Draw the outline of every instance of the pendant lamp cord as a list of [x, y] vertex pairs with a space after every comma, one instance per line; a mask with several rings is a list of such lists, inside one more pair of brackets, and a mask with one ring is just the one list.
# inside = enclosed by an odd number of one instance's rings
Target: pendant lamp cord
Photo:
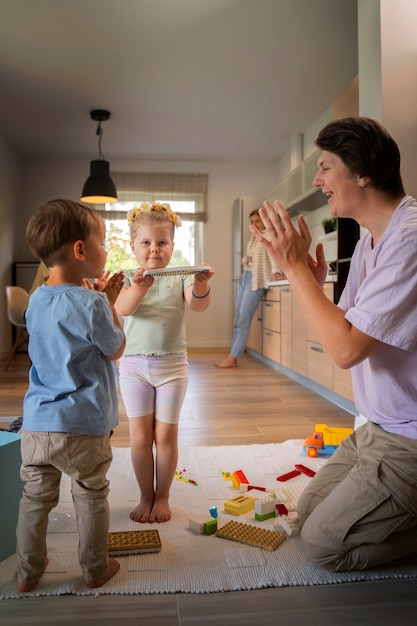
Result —
[[98, 140], [99, 160], [104, 160], [104, 156], [102, 152], [101, 145], [103, 130], [101, 126], [101, 121], [99, 121], [98, 124], [96, 132], [96, 136], [97, 135], [99, 139]]

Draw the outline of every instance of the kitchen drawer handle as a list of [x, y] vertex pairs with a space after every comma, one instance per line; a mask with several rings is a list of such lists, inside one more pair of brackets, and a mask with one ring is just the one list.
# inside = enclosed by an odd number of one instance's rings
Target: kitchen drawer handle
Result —
[[325, 351], [320, 347], [316, 346], [310, 346], [310, 349], [317, 352], [322, 353]]
[[273, 307], [273, 304], [266, 302], [265, 301], [265, 306], [268, 307]]

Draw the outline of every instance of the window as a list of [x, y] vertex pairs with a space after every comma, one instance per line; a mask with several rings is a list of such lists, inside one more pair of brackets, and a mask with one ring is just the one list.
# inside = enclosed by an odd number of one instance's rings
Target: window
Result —
[[202, 238], [203, 224], [207, 218], [207, 190], [208, 176], [200, 174], [114, 173], [112, 177], [118, 190], [119, 203], [107, 204], [99, 211], [106, 223], [108, 257], [106, 267], [111, 273], [118, 270], [136, 267], [136, 260], [131, 252], [129, 230], [126, 215], [128, 211], [144, 202], [167, 202], [175, 213], [181, 217], [182, 225], [175, 232], [175, 246], [170, 265], [192, 265], [200, 263], [203, 259], [203, 251]]

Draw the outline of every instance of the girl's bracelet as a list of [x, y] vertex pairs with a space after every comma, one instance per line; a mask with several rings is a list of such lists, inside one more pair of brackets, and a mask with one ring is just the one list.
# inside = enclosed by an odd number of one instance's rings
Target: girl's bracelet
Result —
[[210, 293], [210, 286], [208, 286], [208, 290], [206, 294], [202, 296], [199, 296], [194, 293], [194, 290], [192, 290], [192, 296], [198, 299], [203, 299], [207, 297]]

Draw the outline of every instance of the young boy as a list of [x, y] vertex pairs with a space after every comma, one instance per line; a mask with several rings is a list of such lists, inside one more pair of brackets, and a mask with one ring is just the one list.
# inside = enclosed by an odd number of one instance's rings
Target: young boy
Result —
[[58, 503], [61, 473], [70, 475], [79, 535], [79, 561], [87, 587], [94, 588], [101, 586], [119, 570], [119, 562], [108, 557], [109, 512], [107, 499], [109, 484], [106, 475], [112, 459], [110, 433], [119, 421], [114, 373], [111, 361], [118, 359], [123, 352], [125, 341], [113, 304], [123, 284], [123, 277], [121, 273], [99, 283], [103, 292], [83, 286], [85, 277], [102, 278], [107, 255], [103, 247], [105, 236], [104, 222], [98, 214], [83, 205], [68, 200], [58, 199], [41, 206], [30, 219], [26, 233], [30, 249], [49, 269], [49, 278], [32, 294], [26, 316], [29, 338], [29, 355], [32, 362], [29, 377], [29, 387], [25, 397], [21, 446], [22, 458], [21, 476], [26, 485], [21, 499], [17, 531], [17, 553], [18, 561], [17, 590], [28, 593], [37, 585], [47, 565], [46, 533], [49, 513]]

